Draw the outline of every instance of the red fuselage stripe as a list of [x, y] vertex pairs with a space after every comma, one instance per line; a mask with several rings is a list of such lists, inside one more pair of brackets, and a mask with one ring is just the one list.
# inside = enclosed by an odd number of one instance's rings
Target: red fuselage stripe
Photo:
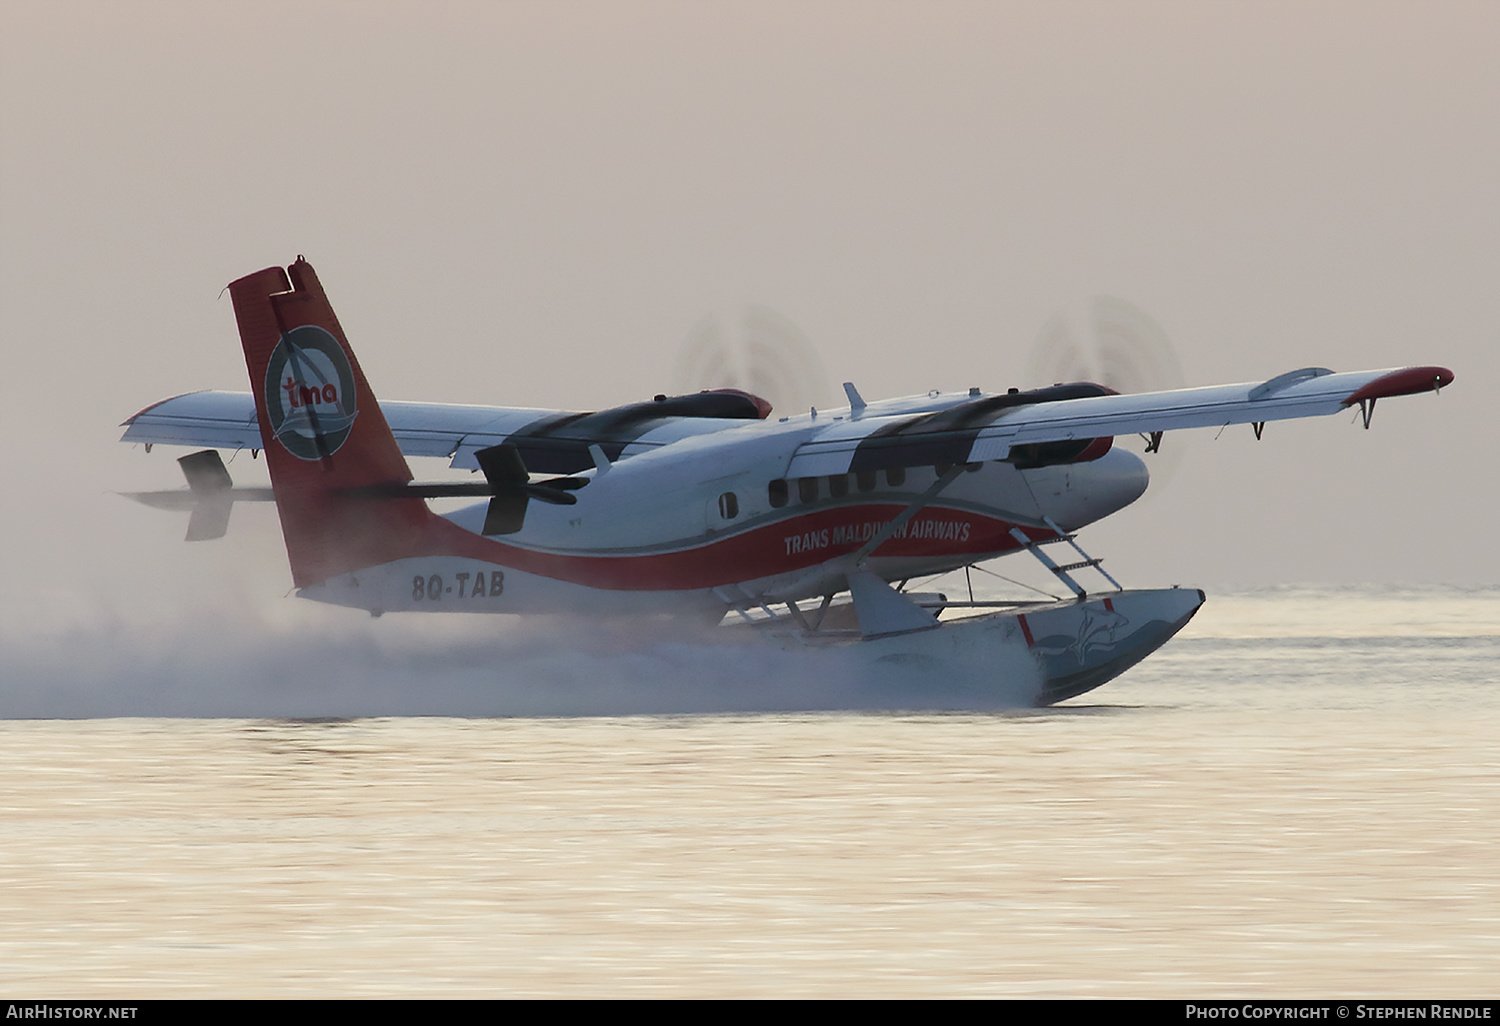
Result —
[[[501, 566], [595, 588], [614, 590], [697, 590], [795, 571], [855, 551], [905, 508], [895, 503], [835, 507], [806, 513], [682, 549], [630, 555], [566, 555], [525, 549], [476, 535], [443, 521], [451, 530], [434, 530], [431, 545], [409, 555], [453, 555], [474, 557]], [[957, 559], [1009, 551], [1018, 547], [1006, 521], [959, 509], [928, 507], [874, 553], [878, 557], [931, 559], [936, 566]], [[1052, 536], [1050, 531], [1021, 528], [1038, 539]]]

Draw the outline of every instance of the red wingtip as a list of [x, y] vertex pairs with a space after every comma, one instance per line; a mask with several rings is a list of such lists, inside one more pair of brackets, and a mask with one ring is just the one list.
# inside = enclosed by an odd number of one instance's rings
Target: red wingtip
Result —
[[1343, 400], [1341, 405], [1348, 406], [1355, 405], [1367, 400], [1439, 390], [1452, 382], [1456, 376], [1451, 370], [1438, 366], [1421, 366], [1392, 371], [1366, 384]]
[[184, 393], [157, 401], [138, 411], [122, 422], [119, 426], [124, 427], [132, 425], [137, 419], [152, 410], [164, 404], [183, 397], [187, 395], [192, 395], [205, 390], [195, 390], [194, 392]]

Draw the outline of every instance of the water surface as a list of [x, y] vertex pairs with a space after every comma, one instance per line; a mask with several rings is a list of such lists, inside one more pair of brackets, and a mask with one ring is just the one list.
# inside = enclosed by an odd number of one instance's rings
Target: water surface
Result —
[[[1500, 951], [1500, 589], [1287, 589], [1218, 594], [1179, 639], [1106, 688], [1051, 710], [690, 712], [666, 715], [480, 715], [336, 719], [110, 717], [0, 720], [0, 985], [12, 996], [727, 996], [1494, 997]], [[529, 678], [588, 704], [618, 661], [624, 691], [662, 699], [661, 678], [686, 671], [676, 695], [702, 699], [711, 661], [691, 647], [633, 649], [608, 636], [580, 653], [500, 645], [509, 669], [485, 668], [481, 646], [436, 671], [465, 679], [445, 700], [482, 695], [486, 678], [515, 701]], [[49, 659], [8, 638], [4, 715], [29, 716], [61, 695], [70, 708], [153, 697], [149, 652], [126, 652], [115, 673], [75, 651]], [[261, 704], [303, 693], [294, 667], [273, 685], [251, 651], [222, 662], [205, 650], [162, 660], [170, 700], [200, 707], [247, 687]], [[362, 677], [374, 695], [394, 695], [440, 651], [392, 644], [370, 657], [345, 647], [341, 696]]]

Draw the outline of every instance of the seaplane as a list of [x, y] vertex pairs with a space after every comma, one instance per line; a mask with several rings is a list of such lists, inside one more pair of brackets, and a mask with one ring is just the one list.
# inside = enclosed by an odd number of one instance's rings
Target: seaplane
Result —
[[[197, 391], [159, 401], [125, 420], [123, 442], [198, 448], [180, 459], [187, 489], [131, 494], [147, 504], [190, 511], [188, 540], [222, 536], [236, 501], [275, 501], [297, 595], [370, 612], [558, 613], [674, 617], [762, 635], [784, 646], [847, 647], [867, 659], [920, 666], [933, 673], [1035, 672], [1034, 703], [1048, 706], [1104, 684], [1167, 642], [1204, 604], [1201, 589], [1123, 589], [1079, 544], [1077, 531], [1132, 504], [1149, 485], [1145, 460], [1114, 441], [1139, 435], [1154, 452], [1168, 431], [1250, 424], [1258, 438], [1267, 422], [1352, 411], [1369, 428], [1376, 400], [1439, 390], [1455, 379], [1446, 367], [1424, 366], [1339, 373], [1313, 366], [1255, 382], [1126, 395], [1086, 381], [991, 393], [975, 388], [870, 402], [846, 382], [847, 407], [780, 416], [756, 394], [724, 387], [587, 412], [376, 400], [312, 266], [301, 258], [259, 271], [229, 284], [252, 392]], [[907, 589], [908, 583], [1021, 552], [1034, 557], [1066, 587], [1067, 598], [990, 603]], [[271, 488], [235, 488], [220, 450], [265, 453]], [[423, 483], [414, 479], [407, 457], [441, 457], [475, 479]], [[467, 497], [476, 502], [440, 515], [428, 500]], [[1092, 592], [1076, 576], [1086, 571], [1105, 582]]]

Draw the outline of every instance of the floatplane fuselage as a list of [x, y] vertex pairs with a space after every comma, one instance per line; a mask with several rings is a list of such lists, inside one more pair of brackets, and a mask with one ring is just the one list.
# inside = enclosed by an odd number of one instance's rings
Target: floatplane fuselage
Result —
[[[1144, 459], [1113, 444], [1115, 436], [1140, 434], [1154, 451], [1166, 430], [1265, 422], [1359, 408], [1368, 427], [1376, 399], [1442, 388], [1454, 375], [1440, 366], [1346, 373], [1311, 367], [1255, 383], [1123, 396], [1089, 382], [988, 394], [975, 388], [867, 403], [851, 383], [846, 407], [780, 418], [757, 396], [729, 388], [651, 400], [591, 413], [375, 400], [311, 266], [300, 259], [230, 284], [253, 392], [195, 392], [157, 403], [126, 421], [125, 441], [212, 447], [183, 459], [189, 492], [138, 494], [144, 502], [191, 509], [190, 540], [223, 534], [233, 502], [274, 497], [299, 595], [372, 612], [665, 613], [715, 622], [730, 612], [814, 644], [854, 644], [868, 651], [980, 652], [987, 646], [1025, 648], [1042, 673], [1038, 701], [1052, 702], [1099, 685], [1163, 643], [1199, 608], [1203, 593], [1185, 589], [1123, 591], [1105, 574], [1110, 590], [1090, 596], [1072, 573], [1102, 567], [1078, 547], [1074, 532], [1131, 504], [1150, 481]], [[972, 615], [975, 604], [906, 594], [892, 586], [1024, 550], [1042, 560], [1073, 593], [1069, 601], [1007, 606]], [[265, 451], [271, 492], [233, 488], [218, 449]], [[414, 483], [406, 456], [436, 456], [478, 473], [473, 483]], [[482, 500], [443, 516], [430, 510], [428, 499], [469, 495]], [[1046, 547], [1069, 546], [1081, 558], [1057, 564]]]

